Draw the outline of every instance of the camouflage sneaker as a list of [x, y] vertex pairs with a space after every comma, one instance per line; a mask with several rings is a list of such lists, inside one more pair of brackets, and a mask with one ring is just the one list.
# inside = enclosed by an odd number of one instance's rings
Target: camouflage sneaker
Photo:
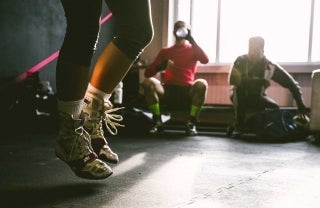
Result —
[[94, 151], [98, 156], [101, 160], [115, 164], [119, 162], [118, 155], [112, 151], [107, 142], [103, 128], [103, 122], [106, 128], [110, 134], [115, 135], [117, 134], [117, 127], [124, 126], [118, 123], [123, 120], [123, 116], [116, 114], [112, 113], [119, 110], [122, 108], [114, 108], [110, 102], [103, 102], [97, 99], [93, 98], [85, 98], [85, 104], [84, 111], [91, 115], [88, 120], [85, 124], [85, 128], [90, 132], [91, 142]]
[[55, 150], [56, 156], [69, 165], [75, 174], [79, 177], [87, 179], [104, 179], [108, 177], [113, 173], [110, 167], [99, 159], [93, 150], [90, 143], [90, 135], [84, 130], [83, 125], [86, 115], [82, 113], [82, 117], [78, 119], [74, 119], [73, 117], [69, 115], [64, 113], [60, 113], [60, 125], [59, 136], [56, 141]]

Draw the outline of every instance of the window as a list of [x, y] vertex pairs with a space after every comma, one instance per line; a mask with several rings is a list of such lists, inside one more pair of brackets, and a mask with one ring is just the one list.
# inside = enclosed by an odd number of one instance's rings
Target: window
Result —
[[311, 53], [311, 60], [314, 61], [320, 61], [320, 0], [316, 0], [314, 3], [313, 11], [314, 11], [313, 21], [312, 30], [312, 39], [311, 44], [312, 48]]
[[[232, 63], [236, 57], [247, 52], [248, 41], [249, 37], [256, 35], [260, 35], [264, 37], [266, 43], [265, 48], [265, 53], [267, 57], [278, 62], [300, 62], [305, 63], [320, 62], [320, 0], [171, 0], [174, 8], [172, 17], [171, 24], [178, 20], [183, 20], [190, 24], [192, 28], [192, 34], [197, 42], [206, 52], [209, 56], [211, 64]], [[174, 39], [169, 37], [169, 42]]]

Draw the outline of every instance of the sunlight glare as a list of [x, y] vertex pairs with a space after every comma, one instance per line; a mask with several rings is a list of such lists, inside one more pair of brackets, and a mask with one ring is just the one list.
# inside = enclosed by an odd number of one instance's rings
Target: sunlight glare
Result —
[[124, 174], [124, 173], [129, 171], [143, 164], [144, 164], [145, 160], [146, 153], [144, 151], [143, 153], [139, 153], [126, 160], [122, 162], [114, 168], [114, 175], [119, 175]]

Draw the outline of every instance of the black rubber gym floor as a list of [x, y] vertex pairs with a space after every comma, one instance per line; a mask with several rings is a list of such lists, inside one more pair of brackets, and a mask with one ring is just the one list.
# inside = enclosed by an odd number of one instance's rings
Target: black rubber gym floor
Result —
[[110, 138], [109, 142], [112, 149], [119, 154], [120, 163], [112, 166], [114, 174], [105, 180], [93, 181], [77, 178], [65, 163], [56, 158], [53, 147], [56, 136], [56, 132], [28, 133], [7, 135], [0, 140], [0, 158], [1, 164], [0, 179], [0, 189], [1, 207], [12, 207], [89, 208], [104, 208], [108, 207], [121, 208], [135, 207], [186, 208], [202, 207], [233, 208], [251, 207], [256, 208], [292, 207], [315, 208], [320, 206], [320, 147], [306, 140], [287, 143], [264, 143], [227, 138], [223, 132], [201, 132], [198, 136], [190, 137], [185, 135], [183, 131], [170, 130], [156, 136], [144, 135], [123, 135]]

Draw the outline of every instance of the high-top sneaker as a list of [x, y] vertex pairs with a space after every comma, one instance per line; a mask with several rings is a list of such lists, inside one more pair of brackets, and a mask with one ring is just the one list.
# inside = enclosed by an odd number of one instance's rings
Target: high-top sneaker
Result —
[[113, 108], [111, 102], [104, 102], [96, 98], [92, 98], [87, 96], [84, 101], [85, 105], [83, 111], [90, 115], [87, 122], [85, 124], [85, 129], [90, 132], [91, 142], [93, 148], [95, 152], [101, 160], [115, 164], [119, 162], [118, 155], [112, 151], [107, 142], [103, 129], [103, 121], [106, 128], [110, 134], [115, 135], [117, 134], [117, 126], [123, 126], [118, 123], [123, 120], [122, 115], [112, 114], [112, 113], [122, 108]]
[[69, 165], [75, 174], [79, 177], [87, 179], [103, 179], [108, 177], [113, 173], [110, 167], [98, 158], [91, 146], [90, 141], [90, 135], [84, 130], [83, 125], [87, 116], [89, 116], [83, 113], [79, 119], [74, 119], [73, 116], [69, 115], [65, 113], [59, 113], [60, 120], [60, 124], [59, 135], [56, 141], [55, 150], [56, 156]]

